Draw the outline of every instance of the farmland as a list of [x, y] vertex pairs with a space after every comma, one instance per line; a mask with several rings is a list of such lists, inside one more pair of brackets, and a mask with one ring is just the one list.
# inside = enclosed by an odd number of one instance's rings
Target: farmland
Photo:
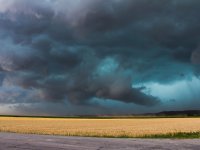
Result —
[[0, 117], [0, 132], [11, 132], [15, 133], [36, 134], [54, 135], [75, 136], [102, 137], [123, 137], [127, 138], [136, 137], [154, 137], [169, 136], [178, 135], [182, 136], [190, 134], [197, 135], [194, 137], [199, 137], [200, 125], [200, 118], [147, 118], [149, 119], [141, 118], [132, 118], [116, 119], [118, 118], [110, 119], [95, 119], [73, 118], [42, 118], [20, 117]]

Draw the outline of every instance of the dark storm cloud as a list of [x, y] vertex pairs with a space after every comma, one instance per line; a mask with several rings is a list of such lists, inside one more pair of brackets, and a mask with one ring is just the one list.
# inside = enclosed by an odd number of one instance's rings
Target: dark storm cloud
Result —
[[[200, 29], [199, 10], [200, 4], [200, 0], [156, 0], [152, 1], [146, 0], [87, 0], [83, 1], [75, 0], [46, 0], [42, 1], [14, 0], [9, 0], [6, 3], [0, 0], [0, 42], [1, 46], [0, 51], [0, 69], [2, 84], [2, 89], [11, 87], [20, 93], [26, 92], [27, 98], [26, 102], [33, 99], [57, 102], [69, 101], [73, 104], [80, 105], [90, 104], [91, 99], [95, 98], [106, 99], [110, 99], [127, 103], [133, 103], [143, 105], [154, 105], [159, 103], [159, 99], [150, 95], [147, 95], [142, 92], [143, 88], [133, 88], [136, 84], [144, 82], [152, 82], [167, 83], [182, 79], [182, 75], [189, 76], [194, 72], [198, 77], [199, 51]], [[6, 102], [12, 102], [12, 99], [21, 99], [22, 96], [17, 95]], [[33, 94], [30, 91], [34, 89]]]

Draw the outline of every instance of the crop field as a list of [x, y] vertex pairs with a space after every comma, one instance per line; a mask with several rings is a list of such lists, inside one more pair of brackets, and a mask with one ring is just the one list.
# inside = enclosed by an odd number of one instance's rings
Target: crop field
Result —
[[151, 137], [159, 135], [168, 135], [183, 134], [181, 133], [188, 134], [197, 134], [197, 137], [200, 137], [199, 130], [200, 132], [200, 118], [156, 118], [140, 119], [136, 118], [128, 119], [80, 119], [76, 118], [76, 119], [70, 118], [72, 119], [64, 118], [41, 118], [7, 117], [0, 117], [0, 132], [9, 132], [31, 134], [40, 134], [55, 135], [74, 136], [78, 136], [101, 137], [123, 137], [127, 138], [136, 137]]

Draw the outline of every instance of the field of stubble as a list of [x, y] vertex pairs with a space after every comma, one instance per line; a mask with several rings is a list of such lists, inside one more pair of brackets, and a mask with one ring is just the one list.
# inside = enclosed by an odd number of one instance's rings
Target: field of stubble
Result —
[[0, 132], [9, 132], [31, 134], [41, 134], [54, 135], [75, 136], [79, 136], [102, 137], [143, 137], [148, 136], [169, 134], [184, 133], [198, 133], [199, 135], [200, 127], [200, 118], [163, 118], [133, 119], [79, 119], [45, 118], [35, 118], [5, 117], [0, 117]]

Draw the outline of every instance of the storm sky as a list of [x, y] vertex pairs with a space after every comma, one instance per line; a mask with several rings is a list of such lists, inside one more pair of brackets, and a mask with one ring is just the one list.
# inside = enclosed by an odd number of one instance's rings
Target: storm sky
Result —
[[0, 114], [50, 115], [67, 115], [128, 114], [163, 111], [164, 110], [175, 110], [200, 109], [200, 0], [33, 0], [0, 0]]

